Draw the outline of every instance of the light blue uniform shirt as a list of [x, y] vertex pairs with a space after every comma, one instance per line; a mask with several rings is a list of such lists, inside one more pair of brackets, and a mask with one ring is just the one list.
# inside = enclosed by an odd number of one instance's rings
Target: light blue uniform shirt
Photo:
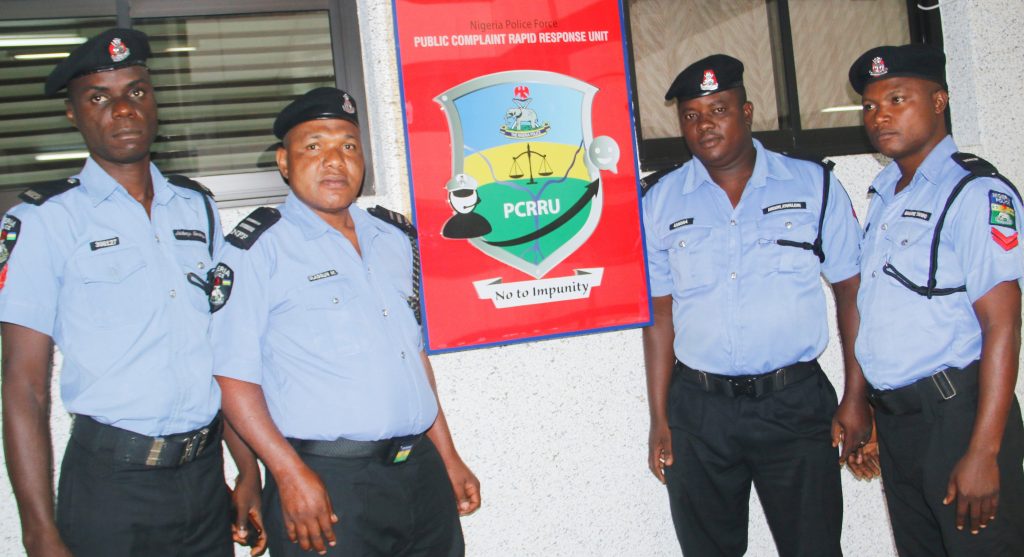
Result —
[[673, 296], [674, 351], [677, 359], [692, 368], [724, 375], [758, 374], [819, 356], [826, 346], [829, 336], [820, 273], [833, 284], [857, 274], [860, 231], [848, 195], [832, 175], [823, 234], [824, 265], [810, 250], [775, 244], [778, 239], [813, 243], [816, 236], [822, 199], [823, 166], [768, 151], [755, 139], [756, 164], [738, 205], [734, 209], [725, 191], [713, 182], [702, 162], [695, 158], [663, 178], [644, 198], [643, 212], [652, 296]]
[[[191, 271], [204, 278], [211, 264], [206, 238], [209, 228], [201, 193], [169, 184], [154, 165], [150, 167], [154, 190], [150, 217], [144, 207], [90, 158], [77, 178], [82, 184], [39, 205], [21, 204], [11, 209], [7, 216], [20, 220], [20, 231], [6, 268], [6, 282], [0, 290], [0, 321], [25, 326], [52, 337], [62, 353], [61, 392], [66, 409], [124, 429], [152, 436], [190, 431], [209, 424], [220, 408], [220, 391], [212, 375], [212, 355], [207, 336], [210, 321], [209, 304], [202, 289], [188, 282], [186, 275]], [[217, 246], [222, 241], [219, 222], [214, 223]]]
[[962, 367], [980, 357], [982, 344], [981, 331], [972, 304], [1000, 282], [1019, 279], [1024, 272], [1021, 247], [1004, 248], [995, 240], [994, 230], [1006, 237], [1019, 234], [1021, 223], [1017, 214], [1015, 228], [993, 224], [993, 200], [1011, 200], [1013, 211], [1019, 210], [1019, 200], [1003, 182], [990, 178], [978, 178], [970, 182], [951, 206], [940, 234], [937, 280], [938, 288], [966, 286], [967, 291], [928, 299], [910, 290], [882, 271], [887, 261], [914, 283], [926, 287], [933, 231], [952, 189], [967, 172], [949, 157], [958, 150], [951, 136], [947, 136], [925, 159], [908, 185], [897, 195], [894, 189], [902, 173], [893, 161], [873, 180], [874, 193], [866, 220], [858, 306], [861, 320], [855, 351], [867, 380], [878, 389], [896, 389], [949, 367]]
[[286, 437], [310, 440], [376, 440], [424, 432], [433, 424], [438, 408], [420, 354], [423, 348], [421, 332], [406, 299], [412, 294], [412, 252], [408, 237], [397, 228], [353, 205], [348, 209], [353, 218], [362, 256], [358, 254], [350, 242], [291, 193], [279, 208], [282, 219], [265, 231], [248, 251], [227, 244], [220, 262], [233, 269], [233, 283], [226, 304], [213, 315], [212, 340], [216, 350], [214, 370], [218, 375], [261, 385], [274, 423]]

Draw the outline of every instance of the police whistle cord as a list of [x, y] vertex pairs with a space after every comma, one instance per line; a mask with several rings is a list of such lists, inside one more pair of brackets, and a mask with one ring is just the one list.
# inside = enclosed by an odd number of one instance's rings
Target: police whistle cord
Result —
[[491, 241], [483, 240], [487, 244], [499, 247], [504, 247], [518, 245], [540, 238], [556, 230], [573, 218], [595, 197], [598, 192], [600, 183], [600, 178], [592, 182], [586, 186], [584, 194], [570, 209], [548, 224], [535, 231], [520, 237], [507, 240], [495, 241]]

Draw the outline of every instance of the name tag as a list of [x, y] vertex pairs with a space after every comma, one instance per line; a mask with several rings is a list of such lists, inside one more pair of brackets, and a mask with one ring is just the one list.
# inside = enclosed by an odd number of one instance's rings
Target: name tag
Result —
[[196, 241], [204, 243], [206, 242], [206, 235], [203, 231], [186, 229], [175, 229], [173, 232], [174, 236], [177, 240], [188, 241]]
[[90, 245], [92, 251], [115, 246], [119, 245], [119, 237], [113, 237], [113, 238], [91, 242]]
[[932, 213], [924, 211], [916, 210], [908, 210], [910, 209], [904, 211], [902, 215], [903, 217], [914, 218], [926, 221], [930, 220], [931, 214]]
[[308, 276], [308, 280], [311, 282], [324, 279], [335, 276], [338, 274], [336, 270], [329, 270], [318, 273]]
[[767, 207], [762, 210], [765, 215], [781, 210], [802, 209], [806, 209], [806, 202], [784, 202]]
[[686, 218], [673, 222], [669, 227], [670, 230], [674, 230], [681, 227], [686, 226], [693, 224], [694, 218]]

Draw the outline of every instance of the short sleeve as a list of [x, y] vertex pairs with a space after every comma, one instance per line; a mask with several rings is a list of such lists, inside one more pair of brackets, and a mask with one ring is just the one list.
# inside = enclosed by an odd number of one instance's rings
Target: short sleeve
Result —
[[952, 210], [947, 219], [952, 220], [952, 226], [943, 231], [943, 241], [951, 241], [961, 267], [964, 271], [966, 290], [972, 304], [1001, 282], [1017, 280], [1024, 276], [1024, 254], [1019, 244], [1020, 223], [1016, 215], [1021, 201], [1007, 185], [996, 179], [979, 178], [972, 181], [961, 194], [954, 215]]
[[52, 239], [53, 230], [48, 226], [39, 207], [20, 205], [3, 217], [3, 250], [6, 256], [0, 272], [0, 321], [21, 325], [52, 337], [57, 319], [57, 301], [59, 297], [63, 270], [60, 260], [58, 243]]
[[670, 261], [668, 251], [664, 247], [657, 229], [656, 212], [653, 204], [654, 200], [652, 196], [643, 198], [642, 213], [648, 269], [651, 292], [651, 296], [655, 297], [664, 296], [672, 294], [673, 288]]
[[221, 251], [221, 259], [214, 268], [211, 300], [223, 299], [222, 305], [214, 310], [211, 322], [211, 343], [214, 354], [214, 374], [252, 383], [262, 384], [262, 364], [261, 341], [266, 329], [270, 314], [268, 291], [270, 265], [265, 251], [257, 245], [248, 250], [243, 250], [231, 245], [225, 245]]
[[830, 283], [841, 282], [859, 273], [861, 228], [854, 212], [850, 198], [846, 190], [836, 177], [830, 173], [830, 185], [827, 205], [822, 234], [822, 247], [825, 257], [822, 267], [822, 273]]

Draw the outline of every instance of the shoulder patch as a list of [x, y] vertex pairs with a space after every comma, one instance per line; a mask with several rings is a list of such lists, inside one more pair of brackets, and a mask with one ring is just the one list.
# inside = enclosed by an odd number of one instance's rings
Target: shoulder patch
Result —
[[417, 237], [417, 232], [415, 228], [404, 215], [390, 210], [379, 205], [368, 209], [368, 213], [375, 217], [384, 221], [400, 229], [411, 238]]
[[1016, 228], [1015, 210], [1013, 205], [1013, 201], [1010, 195], [994, 190], [989, 190], [990, 216], [990, 225], [1007, 227], [1012, 229]]
[[223, 307], [229, 299], [233, 284], [233, 270], [227, 265], [219, 262], [210, 274], [210, 282], [209, 286], [210, 290], [209, 298], [210, 312], [214, 313]]
[[214, 197], [211, 191], [199, 182], [185, 176], [175, 174], [165, 176], [168, 182], [173, 185], [194, 191], [212, 198]]
[[668, 167], [654, 172], [640, 179], [641, 193], [641, 197], [645, 196], [663, 177], [680, 168], [684, 164], [680, 163]]
[[956, 152], [951, 155], [952, 160], [960, 166], [972, 174], [984, 177], [993, 177], [998, 175], [998, 172], [994, 165], [983, 159], [971, 153]]
[[272, 226], [281, 218], [281, 214], [277, 209], [269, 207], [259, 207], [253, 211], [234, 228], [226, 237], [226, 241], [238, 248], [246, 250], [250, 249], [254, 244], [260, 235]]
[[7, 215], [3, 217], [2, 228], [0, 232], [0, 271], [6, 271], [6, 264], [15, 246], [20, 228], [21, 223], [19, 219], [12, 215]]
[[33, 205], [41, 205], [51, 198], [63, 193], [81, 184], [77, 178], [68, 178], [38, 185], [24, 191], [19, 194], [19, 198], [23, 201]]

